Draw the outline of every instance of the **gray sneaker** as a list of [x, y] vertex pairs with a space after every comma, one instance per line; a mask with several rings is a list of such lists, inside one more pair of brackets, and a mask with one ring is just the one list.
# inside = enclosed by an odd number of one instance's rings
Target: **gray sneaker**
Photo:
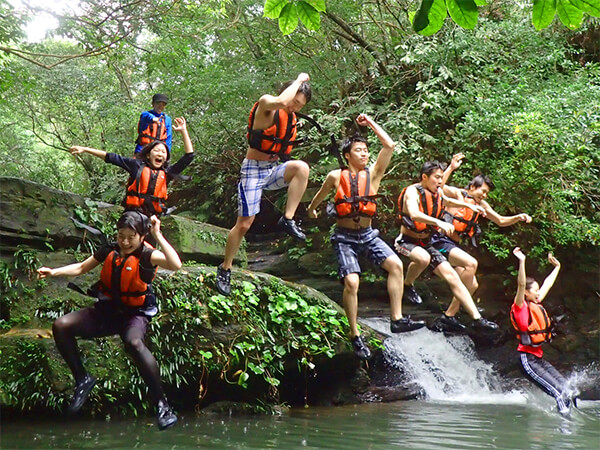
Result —
[[229, 296], [231, 292], [231, 269], [223, 269], [222, 264], [217, 267], [216, 284], [217, 289], [223, 296]]
[[361, 360], [367, 360], [371, 357], [371, 353], [368, 347], [363, 341], [360, 335], [350, 339], [354, 350], [355, 355]]
[[393, 333], [399, 333], [412, 331], [425, 327], [425, 321], [415, 321], [409, 317], [404, 317], [398, 320], [391, 320], [390, 324], [390, 328]]
[[289, 235], [300, 241], [306, 241], [306, 236], [299, 226], [295, 223], [294, 219], [287, 219], [283, 216], [279, 219], [278, 224], [284, 232], [285, 232]]
[[407, 301], [407, 300], [414, 304], [421, 304], [422, 300], [415, 288], [414, 285], [405, 285], [404, 288], [403, 296], [402, 298], [403, 302]]
[[487, 331], [497, 331], [499, 327], [497, 324], [482, 317], [478, 319], [472, 320], [471, 327], [476, 330]]
[[455, 316], [448, 316], [443, 314], [436, 319], [433, 323], [430, 328], [432, 331], [439, 332], [461, 332], [466, 330], [466, 327], [462, 324], [459, 321]]

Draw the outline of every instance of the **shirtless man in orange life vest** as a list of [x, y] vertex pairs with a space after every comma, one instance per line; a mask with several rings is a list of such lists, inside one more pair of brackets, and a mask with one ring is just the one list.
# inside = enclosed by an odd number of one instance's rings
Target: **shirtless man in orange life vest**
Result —
[[343, 296], [343, 303], [350, 327], [351, 340], [356, 356], [360, 359], [369, 359], [371, 352], [360, 336], [357, 324], [358, 290], [361, 270], [357, 255], [364, 255], [374, 264], [379, 266], [389, 273], [387, 284], [391, 309], [391, 331], [395, 333], [412, 331], [426, 326], [423, 321], [414, 321], [409, 317], [402, 317], [403, 273], [403, 266], [401, 261], [391, 248], [379, 237], [379, 231], [370, 227], [376, 211], [376, 199], [379, 186], [392, 157], [395, 144], [388, 134], [373, 120], [365, 114], [360, 114], [356, 120], [358, 124], [372, 129], [383, 146], [374, 165], [368, 168], [369, 152], [366, 139], [358, 134], [345, 139], [342, 145], [341, 152], [347, 163], [347, 168], [333, 170], [327, 176], [322, 186], [312, 200], [308, 208], [309, 217], [316, 218], [318, 206], [330, 192], [336, 192], [334, 201], [337, 226], [330, 238], [339, 262], [339, 276], [344, 285]]
[[306, 237], [293, 218], [297, 208], [306, 189], [309, 175], [309, 167], [305, 162], [297, 160], [289, 161], [289, 155], [293, 147], [300, 142], [296, 137], [296, 114], [310, 101], [312, 94], [308, 74], [300, 73], [295, 81], [286, 83], [278, 95], [263, 95], [254, 105], [251, 110], [247, 135], [248, 145], [246, 156], [242, 164], [238, 192], [238, 215], [236, 223], [228, 235], [224, 260], [217, 270], [216, 286], [220, 293], [229, 296], [231, 291], [231, 268], [236, 254], [244, 237], [260, 210], [260, 202], [263, 190], [276, 190], [288, 187], [288, 197], [284, 213], [279, 222], [279, 226], [287, 233], [298, 240], [304, 241]]
[[[474, 246], [481, 231], [478, 224], [481, 215], [467, 208], [459, 207], [447, 207], [444, 219], [455, 226], [455, 232], [450, 235], [436, 233], [432, 238], [432, 245], [444, 255], [460, 276], [463, 283], [472, 295], [479, 287], [476, 276], [478, 264], [477, 260], [461, 248], [460, 244], [461, 240], [471, 241]], [[488, 193], [494, 189], [494, 185], [489, 177], [480, 174], [473, 178], [465, 190], [446, 184], [453, 172], [460, 167], [464, 158], [464, 154], [459, 153], [454, 155], [450, 164], [444, 172], [443, 179], [443, 192], [447, 197], [473, 204], [480, 205], [485, 211], [485, 217], [501, 227], [511, 226], [519, 222], [531, 223], [532, 219], [528, 214], [522, 213], [510, 216], [503, 216], [496, 212], [486, 200]], [[460, 302], [454, 297], [447, 313], [451, 316], [455, 316], [460, 308]], [[445, 326], [441, 319], [435, 326], [443, 331]]]
[[[454, 296], [465, 308], [470, 316], [474, 319], [472, 325], [474, 329], [496, 330], [498, 325], [483, 318], [477, 309], [469, 292], [452, 266], [441, 252], [434, 247], [431, 242], [433, 234], [439, 229], [447, 235], [452, 235], [455, 231], [454, 225], [442, 220], [445, 206], [465, 207], [485, 216], [485, 211], [481, 206], [445, 197], [441, 188], [444, 170], [446, 165], [437, 161], [429, 161], [423, 165], [420, 175], [420, 182], [406, 187], [399, 196], [398, 204], [402, 223], [401, 232], [394, 243], [398, 253], [409, 258], [410, 262], [406, 273], [404, 291], [405, 297], [414, 303], [420, 303], [421, 299], [416, 292], [413, 284], [417, 277], [430, 265], [433, 273], [447, 282]], [[443, 322], [447, 330], [461, 331], [466, 328], [448, 310], [435, 322]]]

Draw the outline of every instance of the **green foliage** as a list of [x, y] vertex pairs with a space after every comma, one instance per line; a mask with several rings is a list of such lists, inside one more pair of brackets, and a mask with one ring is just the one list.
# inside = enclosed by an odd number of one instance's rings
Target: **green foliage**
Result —
[[[160, 357], [164, 362], [164, 375], [172, 384], [191, 383], [185, 364], [202, 365], [210, 372], [220, 373], [223, 379], [245, 388], [262, 380], [270, 387], [270, 394], [273, 399], [277, 399], [277, 387], [280, 383], [287, 363], [296, 359], [300, 367], [304, 366], [312, 368], [314, 357], [323, 354], [331, 358], [335, 353], [335, 344], [344, 340], [344, 333], [347, 322], [338, 311], [323, 303], [310, 303], [298, 292], [279, 283], [264, 285], [245, 281], [232, 283], [232, 296], [226, 297], [216, 293], [207, 286], [205, 279], [212, 279], [213, 275], [186, 276], [178, 274], [161, 280], [157, 286], [157, 292], [161, 295], [163, 316], [153, 324], [156, 334], [152, 341], [160, 350]], [[201, 347], [205, 330], [223, 326], [239, 330], [232, 339], [210, 349]], [[177, 345], [173, 343], [189, 341], [189, 336], [195, 336], [196, 347]]]
[[[488, 5], [484, 0], [422, 0], [418, 9], [411, 18], [414, 30], [424, 36], [429, 36], [438, 32], [442, 28], [448, 12], [455, 24], [467, 29], [475, 29], [479, 13], [478, 7]], [[594, 17], [600, 17], [600, 0], [533, 0], [532, 23], [536, 29], [540, 30], [549, 26], [557, 11], [560, 20], [565, 26], [571, 29], [580, 28], [584, 12]], [[273, 19], [278, 18], [281, 32], [285, 35], [289, 34], [297, 28], [298, 16], [308, 30], [320, 30], [320, 12], [325, 12], [325, 1], [285, 0], [266, 0], [264, 7], [264, 16]]]
[[52, 388], [54, 382], [48, 357], [44, 346], [40, 343], [25, 339], [18, 339], [14, 352], [1, 351], [3, 360], [0, 366], [0, 402], [4, 405], [18, 406], [21, 410], [29, 410], [33, 408], [43, 406], [53, 410], [57, 409], [62, 400], [62, 396], [54, 392]]
[[320, 16], [320, 12], [326, 12], [325, 0], [266, 0], [264, 7], [264, 16], [271, 19], [278, 19], [279, 28], [283, 35], [287, 35], [296, 30], [299, 21], [309, 30], [315, 31], [320, 29], [321, 20]]

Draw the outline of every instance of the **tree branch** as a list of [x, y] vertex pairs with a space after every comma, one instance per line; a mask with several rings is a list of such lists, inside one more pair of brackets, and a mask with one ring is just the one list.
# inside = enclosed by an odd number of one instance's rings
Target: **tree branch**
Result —
[[362, 38], [359, 34], [354, 31], [350, 25], [341, 18], [335, 14], [331, 12], [326, 12], [325, 15], [331, 20], [335, 23], [341, 28], [352, 38], [351, 42], [353, 41], [370, 53], [375, 60], [381, 72], [386, 75], [389, 75], [389, 72], [384, 62], [377, 52], [373, 46]]

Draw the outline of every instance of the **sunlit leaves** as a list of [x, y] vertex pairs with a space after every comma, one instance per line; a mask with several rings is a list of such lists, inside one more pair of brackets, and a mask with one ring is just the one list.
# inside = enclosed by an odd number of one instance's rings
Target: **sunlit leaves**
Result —
[[320, 13], [326, 11], [326, 5], [325, 0], [266, 0], [264, 7], [264, 16], [273, 19], [278, 19], [279, 27], [283, 35], [287, 35], [293, 32], [297, 28], [299, 20], [307, 29], [315, 31], [320, 29], [321, 21]]
[[307, 29], [315, 31], [320, 28], [320, 14], [315, 8], [305, 1], [301, 1], [303, 2], [299, 2], [297, 6], [298, 16]]
[[581, 26], [583, 18], [583, 11], [577, 8], [568, 0], [557, 0], [557, 7], [556, 9], [560, 20], [564, 25], [573, 30], [578, 28]]
[[264, 7], [264, 16], [268, 18], [275, 19], [279, 18], [282, 11], [285, 6], [289, 4], [288, 0], [266, 0]]
[[571, 4], [580, 10], [594, 17], [600, 17], [600, 0], [569, 0]]
[[554, 17], [556, 9], [556, 0], [533, 0], [532, 22], [534, 26], [538, 31], [545, 28], [551, 23]]
[[434, 34], [441, 29], [442, 26], [447, 15], [445, 0], [423, 0], [421, 5], [414, 18], [413, 27], [419, 34], [427, 36]]
[[295, 3], [288, 3], [282, 10], [279, 19], [279, 27], [283, 35], [289, 34], [297, 28], [298, 24], [298, 12]]
[[477, 6], [474, 0], [446, 0], [448, 11], [452, 19], [461, 27], [469, 29], [474, 29], [477, 22], [478, 14]]

